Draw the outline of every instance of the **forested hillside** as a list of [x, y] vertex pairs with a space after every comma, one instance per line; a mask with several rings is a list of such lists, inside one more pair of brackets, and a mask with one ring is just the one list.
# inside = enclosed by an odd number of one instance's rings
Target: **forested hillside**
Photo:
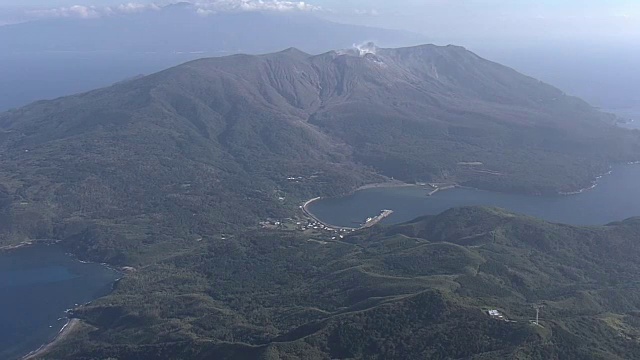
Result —
[[41, 102], [0, 114], [0, 192], [2, 196], [2, 241], [10, 243], [37, 238], [59, 239], [69, 249], [85, 258], [121, 265], [147, 265], [171, 252], [192, 247], [197, 239], [213, 240], [257, 224], [261, 219], [291, 216], [305, 198], [344, 194], [359, 186], [392, 177], [405, 181], [444, 181], [496, 190], [548, 194], [585, 188], [612, 163], [636, 160], [639, 148], [638, 134], [617, 128], [610, 117], [548, 85], [481, 58], [461, 47], [428, 45], [401, 49], [380, 49], [370, 45], [360, 50], [335, 51], [313, 57], [295, 49], [262, 56], [239, 55], [195, 61], [152, 75], [79, 95]]
[[[73, 334], [41, 356], [50, 359], [257, 359], [391, 359], [424, 358], [609, 359], [639, 357], [636, 288], [639, 224], [635, 219], [608, 226], [583, 228], [552, 224], [491, 209], [463, 208], [389, 228], [375, 227], [353, 233], [343, 239], [261, 228], [258, 223], [267, 219], [302, 218], [299, 207], [307, 198], [345, 194], [362, 185], [395, 178], [407, 182], [446, 182], [504, 191], [550, 194], [584, 188], [614, 163], [638, 160], [640, 144], [638, 133], [616, 127], [614, 118], [546, 84], [479, 57], [461, 47], [428, 45], [402, 49], [368, 47], [313, 56], [294, 49], [262, 56], [239, 55], [194, 61], [158, 73], [87, 93], [34, 104], [0, 114], [0, 238], [3, 245], [36, 239], [58, 240], [64, 248], [83, 259], [110, 263], [128, 271], [111, 295], [73, 310], [70, 316], [83, 320]], [[534, 305], [544, 305], [542, 326], [530, 324]], [[501, 310], [504, 320], [487, 315], [489, 309]]]
[[[249, 232], [229, 242], [211, 242], [132, 273], [119, 282], [114, 293], [72, 313], [83, 320], [83, 328], [43, 358], [60, 359], [116, 358], [121, 360], [147, 358], [172, 359], [390, 359], [424, 358], [435, 359], [628, 359], [640, 356], [639, 328], [640, 292], [637, 281], [640, 271], [637, 260], [640, 255], [640, 221], [634, 219], [599, 227], [578, 227], [548, 223], [496, 209], [462, 208], [391, 227], [376, 227], [355, 233], [340, 241], [317, 241], [294, 232], [268, 231]], [[531, 324], [535, 316], [534, 305], [542, 305], [540, 325]], [[487, 310], [500, 310], [504, 320], [489, 316]]]

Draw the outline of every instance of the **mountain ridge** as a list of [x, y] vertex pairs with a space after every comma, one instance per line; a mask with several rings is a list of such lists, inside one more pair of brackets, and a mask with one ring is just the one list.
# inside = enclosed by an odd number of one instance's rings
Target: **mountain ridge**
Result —
[[[638, 222], [586, 227], [554, 224], [494, 208], [463, 207], [392, 226], [376, 226], [347, 235], [342, 241], [310, 241], [302, 234], [284, 231], [252, 231], [237, 237], [234, 242], [212, 242], [154, 265], [158, 269], [142, 269], [121, 280], [114, 293], [72, 313], [93, 329], [69, 338], [47, 354], [54, 358], [115, 357], [125, 359], [140, 357], [173, 358], [319, 359], [338, 358], [368, 359], [447, 358], [489, 359], [498, 358], [537, 359], [622, 359], [640, 354], [640, 346], [633, 334], [638, 334], [637, 312], [640, 305], [637, 286]], [[544, 305], [538, 325], [532, 324], [535, 304]], [[507, 321], [490, 316], [489, 309], [497, 309]], [[166, 295], [172, 292], [182, 294], [177, 298]]]
[[[216, 14], [199, 14], [196, 5], [156, 8], [126, 14], [117, 9], [106, 10], [107, 6], [95, 6], [98, 18], [81, 19], [72, 17], [46, 18], [18, 24], [0, 26], [0, 77], [4, 78], [0, 91], [0, 110], [23, 106], [36, 100], [73, 94], [112, 84], [138, 74], [151, 74], [186, 61], [207, 56], [220, 56], [242, 52], [255, 54], [273, 52], [294, 45], [314, 54], [337, 48], [348, 47], [371, 39], [389, 46], [402, 46], [424, 42], [428, 39], [420, 34], [337, 23], [317, 18], [314, 13], [299, 12], [221, 11]], [[42, 33], [55, 40], [44, 39]]]
[[[610, 117], [548, 85], [481, 58], [463, 48], [428, 45], [404, 49], [382, 49], [369, 46], [369, 50], [334, 51], [312, 56], [293, 49], [259, 56], [243, 55], [196, 60], [152, 75], [70, 97], [41, 102], [0, 114], [0, 147], [5, 155], [1, 160], [0, 181], [13, 201], [5, 208], [11, 221], [4, 227], [9, 241], [35, 237], [62, 238], [74, 250], [99, 261], [143, 262], [165, 246], [187, 246], [192, 238], [232, 231], [259, 223], [260, 219], [288, 217], [306, 198], [340, 195], [366, 184], [392, 177], [408, 182], [452, 182], [493, 190], [549, 194], [586, 187], [613, 162], [633, 161], [640, 145], [636, 133], [617, 128]], [[482, 166], [464, 165], [471, 161]]]
[[[405, 45], [425, 41], [425, 36], [412, 32], [338, 23], [305, 12], [253, 11], [230, 11], [226, 10], [204, 14], [194, 4], [171, 5], [152, 10], [128, 13], [97, 14], [97, 17], [88, 19], [68, 17], [48, 18], [0, 26], [0, 48], [7, 52], [66, 51], [76, 51], [189, 52], [202, 51], [218, 53], [231, 52], [272, 52], [293, 44], [311, 52], [323, 52], [333, 48], [344, 47], [367, 40], [372, 40], [389, 45]], [[38, 34], [47, 33], [55, 35], [56, 42], [43, 42]], [[20, 41], [14, 41], [17, 31], [21, 34]], [[157, 36], [148, 37], [149, 32]], [[245, 31], [249, 26], [253, 31]], [[177, 26], [186, 24], [190, 26]]]

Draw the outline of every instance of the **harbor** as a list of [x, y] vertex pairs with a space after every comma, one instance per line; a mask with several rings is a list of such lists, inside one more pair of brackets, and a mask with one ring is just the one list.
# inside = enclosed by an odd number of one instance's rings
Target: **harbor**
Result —
[[380, 214], [378, 216], [374, 217], [367, 218], [364, 224], [361, 228], [362, 229], [371, 227], [377, 224], [389, 216], [393, 214], [393, 210], [382, 210]]
[[313, 225], [317, 226], [330, 231], [354, 231], [363, 229], [371, 227], [379, 223], [386, 218], [392, 215], [395, 212], [392, 210], [385, 209], [380, 212], [380, 214], [374, 217], [369, 217], [365, 219], [361, 226], [357, 227], [352, 227], [338, 226], [327, 223], [323, 221], [316, 216], [309, 210], [309, 206], [314, 202], [318, 201], [322, 199], [321, 197], [318, 197], [307, 201], [300, 207], [306, 217], [310, 219]]

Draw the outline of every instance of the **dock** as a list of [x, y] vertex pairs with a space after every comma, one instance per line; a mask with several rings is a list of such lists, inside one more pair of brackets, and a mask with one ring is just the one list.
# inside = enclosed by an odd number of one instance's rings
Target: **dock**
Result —
[[364, 224], [361, 228], [368, 228], [373, 226], [392, 214], [393, 214], [394, 210], [382, 210], [382, 212], [377, 216], [372, 218], [368, 218]]
[[435, 187], [435, 189], [434, 189], [428, 193], [427, 192], [427, 196], [432, 196], [438, 192], [441, 191], [449, 190], [457, 187], [457, 185], [446, 185], [448, 186]]

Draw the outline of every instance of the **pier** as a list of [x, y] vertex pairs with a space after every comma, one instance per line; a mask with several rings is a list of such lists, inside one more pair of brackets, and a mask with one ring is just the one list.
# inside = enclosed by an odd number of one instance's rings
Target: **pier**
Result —
[[382, 210], [382, 212], [377, 216], [373, 218], [368, 218], [364, 224], [361, 228], [362, 229], [371, 227], [375, 225], [387, 217], [391, 215], [395, 211], [391, 210]]
[[427, 192], [427, 196], [432, 196], [438, 192], [441, 191], [452, 189], [457, 187], [457, 185], [438, 186], [431, 185], [433, 186], [431, 187], [436, 187], [433, 190], [428, 193]]

